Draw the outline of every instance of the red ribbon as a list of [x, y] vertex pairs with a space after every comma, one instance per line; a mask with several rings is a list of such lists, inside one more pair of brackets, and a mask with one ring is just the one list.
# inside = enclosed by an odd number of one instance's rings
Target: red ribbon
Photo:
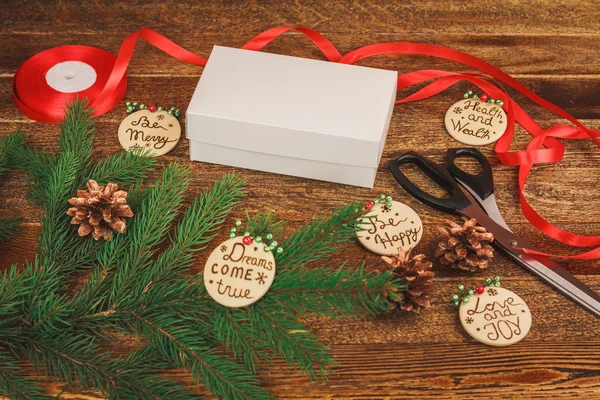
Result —
[[[421, 70], [398, 76], [398, 90], [429, 81], [426, 86], [396, 103], [401, 103], [426, 99], [463, 80], [468, 80], [492, 97], [503, 99], [508, 120], [507, 129], [496, 145], [495, 150], [501, 162], [506, 165], [519, 167], [519, 187], [521, 208], [527, 220], [539, 230], [551, 238], [566, 244], [579, 247], [600, 246], [600, 236], [583, 236], [564, 231], [548, 222], [529, 205], [523, 193], [526, 180], [535, 164], [561, 162], [566, 148], [560, 140], [591, 139], [600, 147], [600, 131], [588, 129], [575, 118], [559, 107], [537, 95], [511, 76], [482, 60], [468, 54], [441, 46], [421, 43], [403, 42], [380, 43], [363, 47], [343, 55], [320, 33], [305, 27], [278, 27], [266, 31], [256, 36], [240, 48], [250, 50], [260, 50], [283, 33], [293, 30], [300, 32], [314, 42], [328, 61], [351, 64], [372, 56], [390, 54], [415, 54], [446, 59], [477, 69], [485, 74], [459, 73], [437, 70]], [[75, 96], [85, 96], [89, 98], [95, 115], [100, 115], [115, 107], [121, 101], [126, 89], [126, 70], [134, 51], [138, 38], [142, 38], [174, 58], [195, 65], [204, 66], [208, 60], [190, 52], [151, 29], [145, 28], [126, 37], [122, 44], [117, 57], [99, 49], [83, 46], [65, 46], [47, 50], [27, 60], [17, 71], [13, 80], [13, 97], [18, 108], [26, 116], [39, 122], [57, 123], [64, 114], [64, 104]], [[84, 91], [74, 94], [60, 93], [49, 87], [45, 81], [45, 74], [55, 63], [72, 60], [86, 62], [97, 71], [97, 79], [94, 85]], [[507, 93], [502, 84], [510, 86], [540, 106], [570, 121], [575, 127], [559, 125], [544, 129], [535, 122]], [[519, 151], [508, 151], [514, 135], [515, 123], [520, 125], [533, 136], [526, 149]], [[527, 250], [531, 254], [586, 260], [600, 258], [600, 247], [576, 256], [553, 255]]]

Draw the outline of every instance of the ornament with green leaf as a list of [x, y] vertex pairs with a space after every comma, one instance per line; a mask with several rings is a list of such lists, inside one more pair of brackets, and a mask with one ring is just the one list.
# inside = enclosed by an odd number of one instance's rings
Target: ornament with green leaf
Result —
[[[36, 373], [61, 381], [65, 390], [75, 387], [97, 391], [109, 399], [196, 399], [203, 390], [223, 399], [265, 399], [273, 397], [263, 386], [262, 373], [274, 358], [282, 359], [313, 380], [323, 380], [335, 363], [328, 348], [299, 320], [299, 316], [361, 317], [387, 310], [391, 302], [401, 299], [409, 286], [391, 272], [369, 272], [364, 267], [304, 268], [311, 263], [325, 259], [355, 237], [357, 220], [364, 213], [364, 204], [356, 202], [315, 218], [283, 240], [283, 224], [268, 211], [249, 218], [239, 230], [253, 239], [272, 237], [280, 238], [278, 245], [265, 244], [278, 269], [268, 292], [249, 306], [229, 308], [214, 301], [206, 290], [203, 275], [189, 273], [196, 257], [221, 232], [229, 214], [244, 195], [244, 181], [236, 174], [228, 174], [191, 201], [186, 210], [182, 206], [189, 183], [189, 171], [184, 164], [173, 163], [165, 166], [155, 182], [145, 182], [155, 168], [156, 160], [141, 151], [124, 151], [98, 161], [92, 160], [93, 119], [85, 101], [74, 102], [60, 125], [57, 153], [26, 147], [23, 133], [13, 133], [0, 141], [0, 173], [9, 166], [26, 171], [29, 200], [41, 210], [37, 255], [23, 264], [6, 267], [0, 278], [0, 394], [15, 399], [49, 398], [50, 394], [25, 372], [31, 365]], [[198, 387], [189, 387], [165, 374], [171, 369], [186, 370]], [[11, 217], [1, 222], [0, 238], [14, 234], [19, 221]]]

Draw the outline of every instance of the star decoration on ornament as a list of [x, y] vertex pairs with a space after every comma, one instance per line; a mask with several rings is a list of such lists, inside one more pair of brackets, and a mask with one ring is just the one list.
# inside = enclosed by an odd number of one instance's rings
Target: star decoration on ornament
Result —
[[254, 280], [257, 280], [261, 285], [266, 283], [266, 281], [267, 275], [263, 272], [259, 272], [257, 278]]
[[460, 114], [462, 113], [462, 109], [459, 107], [455, 107], [453, 111], [456, 114]]
[[133, 151], [139, 149], [143, 148], [141, 146], [140, 147], [137, 143], [129, 147], [129, 150]]
[[227, 247], [226, 245], [222, 245], [220, 248], [221, 252], [223, 252], [223, 253], [227, 251]]
[[475, 320], [471, 317], [467, 317], [465, 320], [466, 323], [468, 324], [472, 324], [474, 321]]
[[158, 119], [156, 120], [162, 120], [164, 119], [164, 115], [162, 114], [158, 114], [156, 118]]
[[384, 205], [383, 205], [381, 209], [383, 213], [387, 213], [391, 211], [391, 209]]
[[494, 288], [488, 288], [488, 294], [491, 296], [496, 296], [498, 293], [498, 291]]

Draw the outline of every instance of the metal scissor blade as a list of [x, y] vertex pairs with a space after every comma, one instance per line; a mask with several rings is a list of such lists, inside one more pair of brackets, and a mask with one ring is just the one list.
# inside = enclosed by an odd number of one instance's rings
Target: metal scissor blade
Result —
[[600, 296], [566, 270], [553, 262], [549, 260], [539, 261], [532, 256], [527, 254], [521, 254], [518, 262], [523, 266], [546, 281], [551, 286], [564, 295], [568, 297], [595, 315], [600, 317]]
[[459, 179], [460, 178], [455, 177], [455, 178], [463, 188], [467, 190], [471, 195], [483, 209], [497, 224], [501, 226], [507, 230], [513, 232], [506, 223], [499, 209], [493, 193], [484, 200], [467, 184]]
[[473, 204], [469, 207], [459, 212], [464, 215], [475, 219], [490, 232], [495, 236], [494, 244], [522, 266], [541, 278], [558, 291], [600, 318], [600, 296], [566, 270], [545, 257], [538, 257], [527, 254], [521, 249], [534, 249], [529, 243], [495, 221], [482, 207], [466, 187], [459, 185], [463, 192]]

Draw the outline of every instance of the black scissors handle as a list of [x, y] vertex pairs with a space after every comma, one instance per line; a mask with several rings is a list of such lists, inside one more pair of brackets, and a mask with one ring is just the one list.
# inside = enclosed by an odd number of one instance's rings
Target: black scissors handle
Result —
[[[454, 177], [465, 184], [483, 200], [491, 196], [494, 192], [493, 173], [488, 160], [479, 150], [472, 148], [454, 148], [447, 151], [446, 164], [446, 168], [450, 173]], [[456, 165], [455, 160], [460, 157], [466, 157], [475, 159], [483, 169], [479, 174], [475, 175], [468, 173], [461, 169]]]
[[[418, 200], [430, 206], [446, 212], [453, 213], [463, 210], [470, 206], [471, 202], [464, 194], [453, 177], [447, 169], [414, 152], [408, 152], [390, 160], [388, 166], [393, 175], [399, 184], [410, 194]], [[417, 167], [429, 177], [449, 194], [449, 198], [441, 198], [433, 196], [425, 192], [416, 185], [401, 171], [400, 166], [404, 164], [413, 164]]]

